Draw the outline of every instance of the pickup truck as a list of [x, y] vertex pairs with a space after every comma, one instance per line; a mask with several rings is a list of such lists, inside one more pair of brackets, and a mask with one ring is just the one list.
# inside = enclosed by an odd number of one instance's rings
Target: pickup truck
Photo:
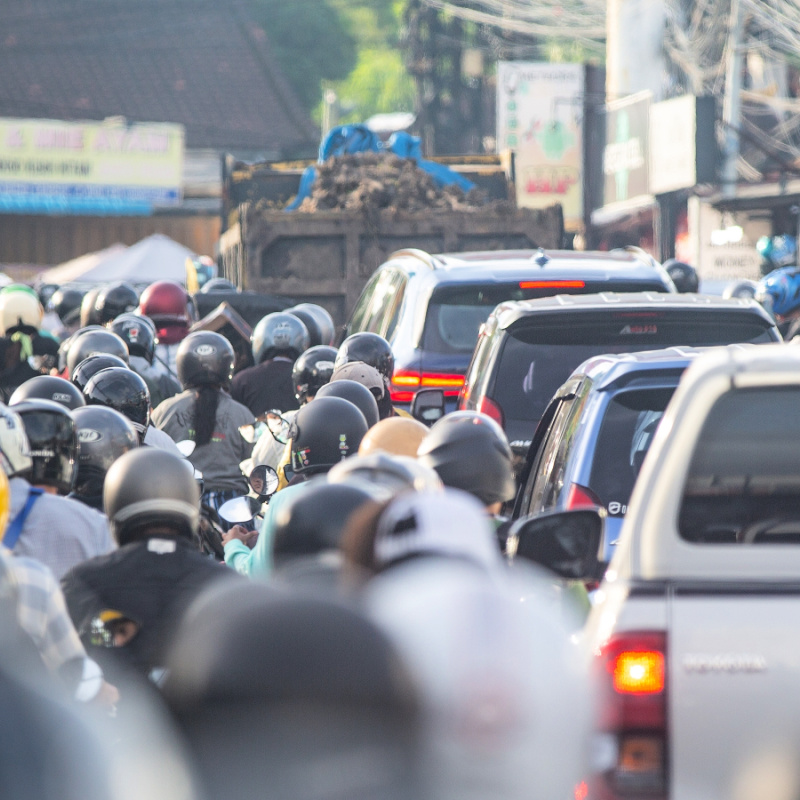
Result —
[[634, 488], [618, 544], [583, 631], [585, 650], [599, 679], [598, 717], [591, 779], [581, 786], [581, 798], [665, 798], [686, 800], [800, 797], [800, 447], [800, 346], [772, 344], [753, 349], [715, 348], [689, 366], [664, 415]]

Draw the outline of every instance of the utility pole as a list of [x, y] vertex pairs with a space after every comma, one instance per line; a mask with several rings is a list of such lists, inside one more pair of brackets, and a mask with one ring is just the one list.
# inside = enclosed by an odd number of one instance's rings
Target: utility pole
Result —
[[732, 198], [736, 195], [737, 173], [737, 162], [739, 155], [739, 129], [741, 114], [741, 85], [743, 58], [742, 36], [743, 32], [744, 18], [740, 0], [731, 0], [730, 24], [727, 47], [725, 91], [723, 103], [724, 147], [724, 160], [721, 172], [721, 186], [723, 198]]

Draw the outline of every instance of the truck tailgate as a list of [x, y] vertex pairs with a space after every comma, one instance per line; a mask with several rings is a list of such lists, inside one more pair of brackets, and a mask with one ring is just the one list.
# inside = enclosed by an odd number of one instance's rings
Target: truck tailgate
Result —
[[671, 595], [668, 651], [668, 715], [672, 798], [795, 798], [800, 796], [800, 637], [791, 634], [800, 627], [800, 585], [786, 587], [751, 585], [678, 589]]

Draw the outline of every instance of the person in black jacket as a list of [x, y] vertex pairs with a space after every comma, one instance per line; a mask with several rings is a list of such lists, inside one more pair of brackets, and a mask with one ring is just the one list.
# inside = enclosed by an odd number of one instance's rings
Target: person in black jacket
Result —
[[107, 473], [103, 491], [104, 503], [119, 549], [107, 555], [92, 559], [77, 566], [63, 577], [62, 586], [71, 617], [89, 652], [111, 673], [115, 670], [122, 681], [133, 672], [157, 681], [165, 662], [167, 649], [185, 608], [201, 590], [218, 580], [238, 579], [233, 573], [201, 554], [193, 541], [199, 525], [199, 491], [188, 462], [156, 448], [137, 448], [126, 453], [114, 462]]

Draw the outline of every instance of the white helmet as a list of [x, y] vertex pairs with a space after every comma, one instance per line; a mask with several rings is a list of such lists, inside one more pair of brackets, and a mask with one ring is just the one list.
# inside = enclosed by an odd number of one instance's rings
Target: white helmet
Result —
[[26, 472], [31, 469], [32, 463], [28, 438], [21, 417], [14, 411], [0, 403], [0, 465], [9, 478]]
[[44, 313], [42, 306], [36, 296], [30, 292], [20, 290], [0, 293], [0, 334], [5, 335], [11, 329], [22, 326], [26, 326], [38, 330], [40, 326]]

